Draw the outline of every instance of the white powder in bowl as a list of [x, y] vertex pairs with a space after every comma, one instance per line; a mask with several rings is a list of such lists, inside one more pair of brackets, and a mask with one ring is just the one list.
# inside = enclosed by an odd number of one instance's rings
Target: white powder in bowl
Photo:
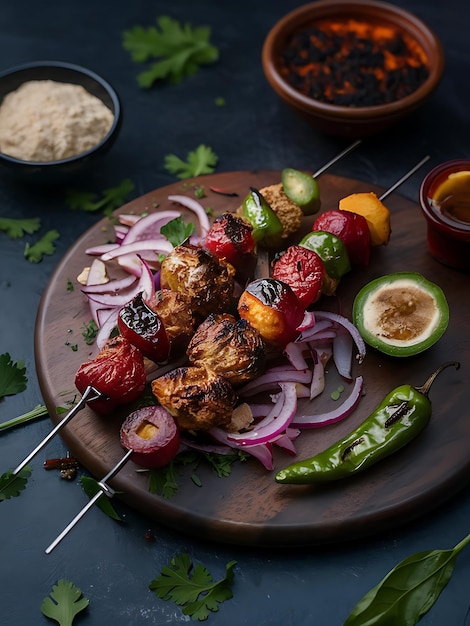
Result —
[[39, 80], [25, 82], [16, 90], [6, 95], [0, 107], [0, 152], [25, 161], [47, 162], [65, 159], [83, 153], [98, 144], [108, 133], [112, 125], [114, 117], [110, 109], [98, 98], [90, 94], [86, 89], [79, 85], [58, 82], [50, 80]]

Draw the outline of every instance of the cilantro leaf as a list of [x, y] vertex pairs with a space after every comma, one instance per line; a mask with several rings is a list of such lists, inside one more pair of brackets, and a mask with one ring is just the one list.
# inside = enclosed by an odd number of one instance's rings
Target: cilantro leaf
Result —
[[213, 173], [218, 162], [218, 157], [209, 146], [201, 144], [195, 150], [188, 153], [186, 161], [181, 160], [177, 155], [171, 154], [165, 156], [165, 169], [171, 173], [176, 175], [181, 179], [199, 176], [199, 175]]
[[195, 225], [192, 223], [186, 223], [181, 216], [171, 220], [161, 227], [160, 231], [170, 242], [175, 247], [176, 247], [184, 242], [191, 236], [195, 229]]
[[[111, 500], [105, 495], [104, 495], [96, 501], [96, 506], [101, 509], [104, 513], [113, 519], [117, 521], [123, 521], [112, 505]], [[90, 499], [101, 489], [94, 478], [87, 476], [81, 476], [81, 483], [85, 493]]]
[[83, 323], [82, 326], [83, 332], [82, 330], [82, 335], [86, 344], [91, 345], [94, 343], [99, 330], [95, 320], [91, 320], [87, 323]]
[[15, 497], [19, 496], [21, 491], [25, 489], [29, 478], [32, 472], [30, 467], [26, 465], [19, 473], [14, 476], [12, 470], [9, 470], [0, 476], [0, 502]]
[[31, 246], [27, 243], [25, 247], [24, 254], [26, 259], [33, 263], [38, 263], [42, 260], [44, 255], [52, 255], [55, 251], [56, 248], [53, 242], [60, 236], [57, 230], [50, 230], [40, 239], [33, 245]]
[[210, 43], [211, 29], [205, 26], [193, 28], [191, 24], [187, 23], [183, 25], [176, 20], [168, 16], [160, 16], [157, 20], [157, 27], [144, 28], [139, 26], [123, 33], [123, 48], [129, 52], [133, 61], [139, 63], [157, 59], [147, 70], [140, 73], [137, 77], [137, 81], [140, 87], [149, 89], [157, 80], [165, 80], [174, 84], [181, 82], [184, 78], [196, 74], [201, 65], [211, 64], [218, 60], [219, 54], [218, 49]]
[[234, 575], [232, 571], [237, 561], [231, 561], [227, 564], [225, 577], [213, 583], [212, 577], [208, 570], [201, 564], [194, 567], [188, 554], [183, 553], [171, 559], [170, 565], [163, 567], [159, 577], [151, 581], [149, 587], [159, 598], [172, 601], [176, 604], [183, 607], [183, 614], [191, 616], [195, 620], [203, 621], [207, 619], [210, 613], [218, 611], [218, 604], [233, 597], [232, 587]]
[[25, 390], [27, 385], [26, 368], [23, 361], [13, 362], [9, 353], [0, 354], [0, 399], [5, 396], [17, 394]]
[[124, 179], [118, 186], [103, 190], [101, 196], [93, 192], [70, 189], [66, 191], [65, 200], [68, 206], [72, 210], [78, 210], [86, 212], [94, 212], [103, 210], [106, 215], [110, 215], [112, 211], [120, 207], [125, 204], [130, 194], [134, 189], [134, 185], [130, 179]]
[[58, 622], [62, 626], [72, 626], [75, 616], [89, 605], [89, 600], [83, 596], [81, 590], [70, 582], [64, 579], [59, 579], [57, 584], [53, 586], [52, 591], [43, 601], [41, 605], [41, 611], [45, 616]]
[[27, 218], [23, 219], [7, 218], [0, 217], [0, 231], [4, 231], [10, 239], [15, 239], [23, 237], [25, 233], [32, 234], [40, 228], [40, 218]]

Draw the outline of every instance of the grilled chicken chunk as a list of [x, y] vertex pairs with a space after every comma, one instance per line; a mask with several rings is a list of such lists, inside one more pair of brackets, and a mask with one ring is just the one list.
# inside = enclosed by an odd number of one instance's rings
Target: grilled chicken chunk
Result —
[[186, 295], [191, 298], [194, 312], [204, 319], [212, 312], [223, 312], [230, 309], [233, 294], [235, 270], [232, 265], [220, 259], [207, 249], [187, 243], [178, 246], [166, 256], [161, 265], [161, 285], [163, 289], [169, 289]]
[[184, 353], [195, 330], [197, 325], [196, 317], [192, 309], [192, 301], [190, 297], [184, 294], [168, 289], [163, 289], [155, 292], [154, 296], [146, 304], [158, 315], [162, 322], [171, 345], [171, 356], [178, 356]]
[[262, 373], [265, 365], [266, 350], [264, 342], [259, 332], [255, 329], [244, 319], [236, 319], [232, 314], [212, 314], [200, 325], [190, 341], [187, 352], [190, 362], [194, 365], [207, 367], [228, 380], [231, 384], [236, 386], [249, 381]]
[[153, 381], [151, 385], [152, 391], [159, 403], [171, 413], [183, 430], [208, 430], [214, 426], [224, 426], [230, 422], [236, 398], [232, 385], [224, 378], [206, 367], [189, 366], [177, 368], [161, 376]]

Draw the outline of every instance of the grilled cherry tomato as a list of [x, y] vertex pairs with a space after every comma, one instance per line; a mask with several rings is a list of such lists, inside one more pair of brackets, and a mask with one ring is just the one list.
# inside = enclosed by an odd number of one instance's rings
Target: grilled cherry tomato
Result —
[[366, 219], [361, 215], [346, 211], [334, 210], [330, 210], [319, 216], [315, 221], [312, 227], [312, 231], [325, 231], [333, 234], [343, 241], [348, 253], [350, 260], [353, 265], [367, 266], [369, 264], [371, 244], [370, 231]]
[[175, 457], [179, 450], [180, 438], [180, 431], [172, 415], [163, 407], [154, 405], [141, 408], [135, 411], [128, 416], [121, 427], [120, 434], [121, 445], [128, 450], [134, 451], [130, 458], [138, 465], [147, 468], [156, 468], [165, 466]]
[[75, 385], [82, 395], [88, 386], [93, 386], [108, 398], [95, 400], [89, 406], [96, 412], [102, 414], [109, 414], [118, 406], [127, 404], [137, 399], [145, 388], [146, 378], [143, 356], [140, 351], [122, 336], [117, 336], [108, 340], [96, 358], [81, 365], [76, 373]]
[[273, 265], [272, 274], [273, 278], [282, 281], [290, 286], [303, 308], [305, 309], [320, 298], [325, 272], [324, 263], [316, 252], [304, 247], [297, 245], [291, 245]]
[[141, 353], [149, 359], [155, 362], [164, 362], [168, 359], [170, 348], [170, 343], [161, 319], [143, 300], [143, 293], [138, 293], [133, 300], [120, 309], [118, 319], [118, 327], [121, 334], [133, 345], [139, 349]]
[[266, 343], [272, 346], [281, 347], [294, 340], [299, 334], [297, 328], [303, 320], [304, 310], [290, 286], [279, 280], [272, 278], [262, 278], [250, 283], [240, 297], [238, 305], [238, 312], [241, 318], [245, 319], [259, 332]]
[[228, 261], [235, 269], [238, 275], [247, 273], [247, 266], [253, 268], [256, 262], [255, 249], [255, 241], [252, 234], [253, 227], [244, 219], [232, 213], [227, 212], [216, 218], [208, 232], [204, 241], [204, 246], [219, 258]]

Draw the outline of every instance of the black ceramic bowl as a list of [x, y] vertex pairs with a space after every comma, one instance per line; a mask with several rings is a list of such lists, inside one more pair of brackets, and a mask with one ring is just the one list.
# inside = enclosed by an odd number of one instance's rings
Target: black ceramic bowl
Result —
[[11, 175], [29, 181], [49, 183], [58, 183], [69, 179], [93, 165], [111, 148], [117, 137], [121, 124], [121, 107], [119, 98], [113, 87], [105, 80], [91, 70], [70, 63], [50, 61], [38, 61], [14, 67], [0, 73], [0, 104], [6, 95], [20, 87], [24, 82], [42, 80], [49, 80], [83, 86], [89, 93], [98, 98], [113, 112], [113, 122], [106, 136], [92, 148], [75, 156], [53, 161], [28, 161], [19, 159], [0, 152], [0, 162], [7, 176]]

